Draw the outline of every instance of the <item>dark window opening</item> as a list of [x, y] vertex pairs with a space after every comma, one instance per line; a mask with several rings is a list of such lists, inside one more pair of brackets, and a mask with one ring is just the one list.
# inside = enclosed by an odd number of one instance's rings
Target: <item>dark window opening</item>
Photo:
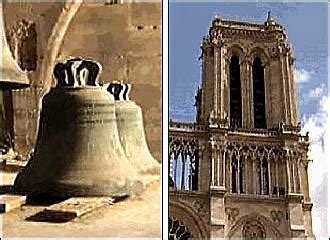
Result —
[[254, 114], [254, 127], [257, 128], [266, 128], [265, 104], [265, 97], [264, 76], [264, 67], [262, 64], [261, 59], [258, 57], [254, 59], [253, 66], [253, 92]]
[[263, 178], [263, 193], [264, 195], [268, 195], [269, 193], [269, 182], [268, 167], [268, 163], [266, 158], [264, 158], [262, 164], [263, 172], [262, 170]]
[[242, 127], [242, 113], [241, 92], [240, 71], [240, 69], [239, 58], [236, 56], [232, 56], [229, 68], [230, 68], [230, 126], [233, 127]]
[[232, 193], [237, 193], [237, 173], [238, 165], [238, 161], [235, 155], [233, 155], [232, 160], [232, 179], [231, 183], [232, 181], [232, 187], [231, 185], [232, 189]]
[[244, 193], [244, 187], [243, 189], [244, 181], [244, 159], [242, 158], [240, 159], [239, 170], [239, 185], [240, 193]]

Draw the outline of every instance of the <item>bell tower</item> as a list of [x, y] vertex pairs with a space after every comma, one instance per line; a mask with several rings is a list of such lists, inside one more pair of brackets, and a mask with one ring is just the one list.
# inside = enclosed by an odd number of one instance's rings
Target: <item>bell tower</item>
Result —
[[202, 46], [202, 93], [199, 116], [200, 124], [210, 121], [215, 124], [224, 124], [232, 127], [269, 129], [277, 127], [281, 124], [288, 126], [298, 126], [297, 96], [294, 78], [294, 57], [284, 28], [273, 19], [268, 12], [268, 17], [264, 24], [243, 23], [225, 20], [216, 17], [212, 22], [208, 36], [203, 39]]
[[302, 135], [298, 118], [298, 106], [296, 85], [294, 77], [294, 56], [284, 28], [269, 14], [264, 23], [253, 23], [227, 20], [217, 17], [213, 19], [208, 34], [202, 41], [202, 85], [197, 91], [195, 106], [197, 110], [196, 123], [170, 123], [170, 177], [172, 185], [170, 192], [170, 236], [178, 237], [182, 229], [188, 236], [211, 238], [275, 238], [314, 237], [312, 230], [312, 203], [309, 195], [308, 176], [307, 172], [309, 160], [307, 156], [309, 144], [308, 135]]

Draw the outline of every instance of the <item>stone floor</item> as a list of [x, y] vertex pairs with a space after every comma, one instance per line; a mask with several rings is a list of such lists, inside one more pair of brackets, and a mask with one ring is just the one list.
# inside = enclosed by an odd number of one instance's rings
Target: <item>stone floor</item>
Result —
[[[2, 219], [2, 237], [102, 237], [119, 238], [117, 237], [133, 238], [137, 237], [142, 238], [150, 238], [161, 239], [161, 187], [160, 182], [155, 182], [140, 196], [131, 197], [125, 200], [100, 208], [89, 213], [65, 223], [33, 222], [25, 219], [45, 209], [48, 206], [28, 205], [24, 205], [20, 208], [15, 209], [0, 216]], [[7, 185], [12, 183], [16, 175], [15, 173], [1, 172], [2, 181], [2, 185]]]

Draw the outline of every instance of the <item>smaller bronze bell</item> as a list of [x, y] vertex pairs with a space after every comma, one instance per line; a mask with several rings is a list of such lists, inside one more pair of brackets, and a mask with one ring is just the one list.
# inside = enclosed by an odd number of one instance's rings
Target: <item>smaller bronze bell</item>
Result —
[[123, 147], [126, 156], [131, 164], [138, 169], [139, 174], [141, 175], [146, 183], [159, 179], [161, 165], [151, 154], [147, 144], [144, 130], [142, 110], [137, 104], [129, 99], [129, 93], [131, 88], [130, 84], [111, 83], [108, 88], [108, 90], [114, 97], [115, 101], [116, 117], [117, 125], [120, 141]]

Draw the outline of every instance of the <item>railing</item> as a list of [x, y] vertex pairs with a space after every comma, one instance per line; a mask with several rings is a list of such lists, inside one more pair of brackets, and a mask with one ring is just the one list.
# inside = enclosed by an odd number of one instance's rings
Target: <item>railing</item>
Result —
[[207, 127], [204, 125], [200, 125], [193, 123], [192, 123], [174, 122], [170, 120], [169, 125], [170, 131], [176, 131], [174, 130], [181, 131], [206, 131]]

